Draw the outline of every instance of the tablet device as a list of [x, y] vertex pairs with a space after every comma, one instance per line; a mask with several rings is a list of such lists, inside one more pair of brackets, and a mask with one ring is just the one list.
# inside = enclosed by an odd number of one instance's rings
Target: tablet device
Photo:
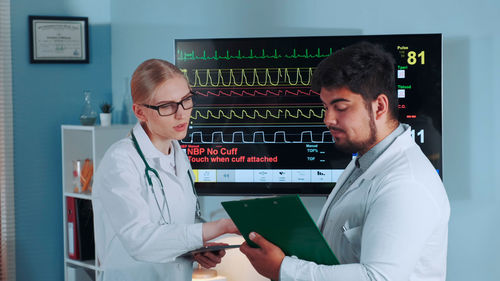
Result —
[[318, 264], [331, 265], [340, 264], [305, 207], [298, 195], [283, 196], [222, 202], [222, 205], [233, 221], [249, 245], [256, 248], [258, 246], [248, 238], [248, 234], [253, 231], [258, 233], [272, 243], [281, 248], [287, 256], [296, 256], [301, 259], [315, 262]]
[[218, 245], [214, 246], [204, 246], [200, 248], [187, 252], [180, 256], [188, 256], [193, 255], [198, 253], [209, 252], [216, 252], [222, 250], [235, 248], [239, 248], [241, 246], [239, 245]]

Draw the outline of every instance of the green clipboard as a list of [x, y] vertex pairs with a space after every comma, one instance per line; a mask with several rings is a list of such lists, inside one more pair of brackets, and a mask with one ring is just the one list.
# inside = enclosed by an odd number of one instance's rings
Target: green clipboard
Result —
[[248, 244], [253, 247], [258, 247], [248, 237], [249, 232], [255, 231], [260, 234], [269, 241], [281, 248], [286, 256], [296, 256], [301, 259], [325, 265], [334, 265], [339, 264], [337, 259], [306, 209], [298, 195], [283, 196], [223, 202], [221, 204], [229, 215]]

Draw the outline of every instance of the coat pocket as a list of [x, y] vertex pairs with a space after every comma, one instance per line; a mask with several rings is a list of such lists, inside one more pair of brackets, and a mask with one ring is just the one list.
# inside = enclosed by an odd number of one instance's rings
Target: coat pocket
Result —
[[343, 232], [344, 237], [346, 238], [350, 245], [353, 253], [355, 257], [356, 257], [358, 261], [360, 257], [361, 247], [362, 226], [359, 226], [347, 229]]

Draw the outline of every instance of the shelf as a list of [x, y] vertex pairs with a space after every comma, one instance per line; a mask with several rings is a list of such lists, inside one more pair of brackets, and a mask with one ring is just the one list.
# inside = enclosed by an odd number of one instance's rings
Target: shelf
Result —
[[97, 271], [101, 271], [101, 269], [95, 265], [95, 260], [90, 260], [82, 261], [65, 258], [65, 262], [69, 264], [74, 266], [86, 268], [91, 269]]
[[[68, 243], [75, 243], [75, 241], [68, 239], [68, 224], [67, 198], [71, 197], [86, 200], [88, 204], [92, 199], [91, 192], [78, 193], [74, 192], [73, 161], [77, 160], [92, 159], [94, 168], [93, 175], [94, 175], [99, 164], [107, 149], [114, 143], [121, 139], [125, 138], [133, 126], [131, 123], [124, 125], [113, 125], [108, 127], [94, 126], [70, 125], [61, 125], [61, 131], [62, 155], [61, 159], [62, 177], [62, 190], [63, 222], [64, 228], [63, 232], [64, 250], [64, 281], [96, 280], [98, 273], [104, 270], [97, 265], [95, 257], [90, 256], [94, 260], [81, 261], [68, 258]], [[74, 229], [78, 229], [77, 222], [72, 221]]]
[[68, 192], [64, 192], [64, 196], [67, 197], [71, 197], [83, 199], [91, 200], [91, 193], [78, 193]]
[[64, 129], [80, 130], [84, 130], [91, 131], [95, 129], [93, 128], [97, 126], [91, 126], [75, 125], [62, 125], [61, 127]]
[[112, 124], [114, 125], [104, 127], [102, 126], [94, 126], [74, 125], [64, 125], [60, 126], [64, 129], [77, 130], [89, 131], [100, 130], [124, 130], [122, 129], [130, 130], [133, 126], [135, 124]]

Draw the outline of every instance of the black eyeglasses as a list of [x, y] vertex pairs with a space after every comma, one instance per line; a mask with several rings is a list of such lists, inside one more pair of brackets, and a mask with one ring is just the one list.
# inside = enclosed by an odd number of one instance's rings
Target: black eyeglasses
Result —
[[175, 114], [178, 110], [180, 104], [184, 110], [187, 110], [193, 108], [194, 104], [194, 96], [193, 92], [190, 93], [193, 94], [185, 98], [179, 102], [172, 102], [163, 104], [156, 106], [145, 104], [141, 104], [146, 107], [157, 111], [160, 116], [167, 116]]

